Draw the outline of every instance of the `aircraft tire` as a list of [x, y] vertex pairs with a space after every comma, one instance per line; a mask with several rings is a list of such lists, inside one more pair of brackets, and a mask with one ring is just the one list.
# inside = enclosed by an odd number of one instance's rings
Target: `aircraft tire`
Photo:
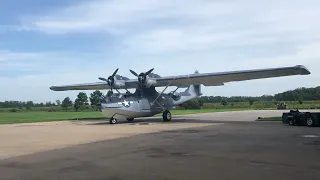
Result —
[[110, 118], [109, 123], [112, 124], [116, 124], [117, 123], [117, 119], [113, 118]]
[[167, 110], [166, 109], [163, 113], [163, 121], [164, 121], [166, 122], [171, 121], [171, 112]]

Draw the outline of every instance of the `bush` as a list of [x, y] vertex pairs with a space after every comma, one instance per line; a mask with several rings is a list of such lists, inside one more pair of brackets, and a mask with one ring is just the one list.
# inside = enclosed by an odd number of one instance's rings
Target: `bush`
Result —
[[254, 105], [254, 108], [259, 110], [264, 109], [265, 109], [264, 105], [262, 104], [258, 104]]
[[48, 109], [48, 112], [56, 112], [56, 109], [55, 108], [52, 108]]
[[15, 108], [14, 109], [10, 109], [9, 112], [20, 112], [20, 110]]

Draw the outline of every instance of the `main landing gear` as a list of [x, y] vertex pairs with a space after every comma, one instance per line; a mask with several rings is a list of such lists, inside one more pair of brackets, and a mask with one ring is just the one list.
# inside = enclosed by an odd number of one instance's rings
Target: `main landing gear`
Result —
[[[109, 123], [112, 124], [117, 124], [117, 119], [116, 119], [112, 117], [111, 119], [110, 117]], [[128, 118], [127, 121], [132, 122], [133, 122], [134, 118]]]
[[163, 113], [163, 121], [164, 121], [166, 122], [171, 121], [171, 112], [167, 110], [166, 109]]

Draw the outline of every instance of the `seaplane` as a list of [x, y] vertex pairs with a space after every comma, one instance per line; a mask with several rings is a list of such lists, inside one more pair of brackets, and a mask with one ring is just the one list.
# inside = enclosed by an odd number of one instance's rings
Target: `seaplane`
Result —
[[[198, 98], [202, 96], [201, 90], [201, 86], [222, 86], [228, 83], [258, 79], [302, 75], [308, 75], [312, 73], [303, 65], [294, 65], [296, 66], [246, 70], [221, 72], [205, 73], [201, 73], [197, 70], [192, 73], [184, 75], [167, 76], [161, 77], [160, 75], [153, 73], [154, 68], [151, 69], [145, 72], [137, 73], [130, 69], [130, 72], [137, 78], [131, 79], [117, 74], [119, 69], [119, 68], [114, 71], [114, 73], [107, 78], [99, 77], [100, 82], [85, 83], [54, 86], [48, 87], [53, 91], [87, 90], [108, 90], [113, 91], [115, 89], [118, 93], [108, 97], [103, 98], [99, 104], [99, 111], [105, 116], [109, 118], [109, 124], [116, 124], [120, 118], [128, 121], [132, 121], [136, 118], [143, 117], [149, 117], [162, 113], [162, 119], [166, 122], [171, 121], [172, 117], [170, 110], [174, 109], [177, 106], [192, 99]], [[168, 87], [173, 87], [176, 89], [165, 94], [165, 92]], [[156, 90], [157, 87], [165, 87], [161, 92]], [[135, 93], [132, 93], [127, 89], [135, 89]], [[186, 89], [179, 92], [176, 91], [181, 88]], [[120, 90], [126, 90], [126, 93], [120, 93]]]

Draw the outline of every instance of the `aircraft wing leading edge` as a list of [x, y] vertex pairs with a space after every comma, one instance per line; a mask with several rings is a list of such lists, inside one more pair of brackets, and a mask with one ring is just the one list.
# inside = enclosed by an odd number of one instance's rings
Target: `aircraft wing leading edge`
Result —
[[160, 78], [156, 80], [158, 85], [165, 85], [170, 83], [170, 86], [182, 86], [194, 84], [202, 84], [205, 86], [220, 86], [226, 84], [224, 83], [250, 80], [268, 78], [287, 76], [298, 75], [307, 75], [311, 73], [306, 67], [301, 65], [296, 65], [298, 66], [286, 67], [275, 68], [259, 69], [252, 70], [232, 71], [227, 72], [207, 73], [202, 73], [187, 75], [176, 76], [166, 77]]
[[[153, 79], [156, 81], [155, 87], [170, 86], [186, 87], [186, 86], [194, 84], [202, 84], [205, 86], [221, 86], [229, 82], [233, 82], [249, 80], [268, 78], [287, 76], [298, 75], [307, 75], [311, 73], [306, 67], [301, 65], [296, 66], [276, 68], [259, 69], [251, 70], [231, 71], [227, 72], [207, 73], [201, 73], [186, 75], [171, 76], [156, 78]], [[54, 91], [81, 90], [93, 90], [112, 89], [107, 83], [103, 82], [97, 82], [95, 83], [88, 83], [68, 85], [56, 86], [51, 86], [50, 89]], [[128, 80], [125, 80], [125, 88], [129, 89], [133, 88], [137, 88], [139, 83], [137, 79], [132, 79]]]
[[91, 83], [75, 84], [66, 85], [56, 86], [51, 86], [50, 89], [54, 91], [59, 91], [76, 90], [95, 90], [110, 89], [110, 87], [107, 83], [101, 82], [97, 82], [95, 83]]

